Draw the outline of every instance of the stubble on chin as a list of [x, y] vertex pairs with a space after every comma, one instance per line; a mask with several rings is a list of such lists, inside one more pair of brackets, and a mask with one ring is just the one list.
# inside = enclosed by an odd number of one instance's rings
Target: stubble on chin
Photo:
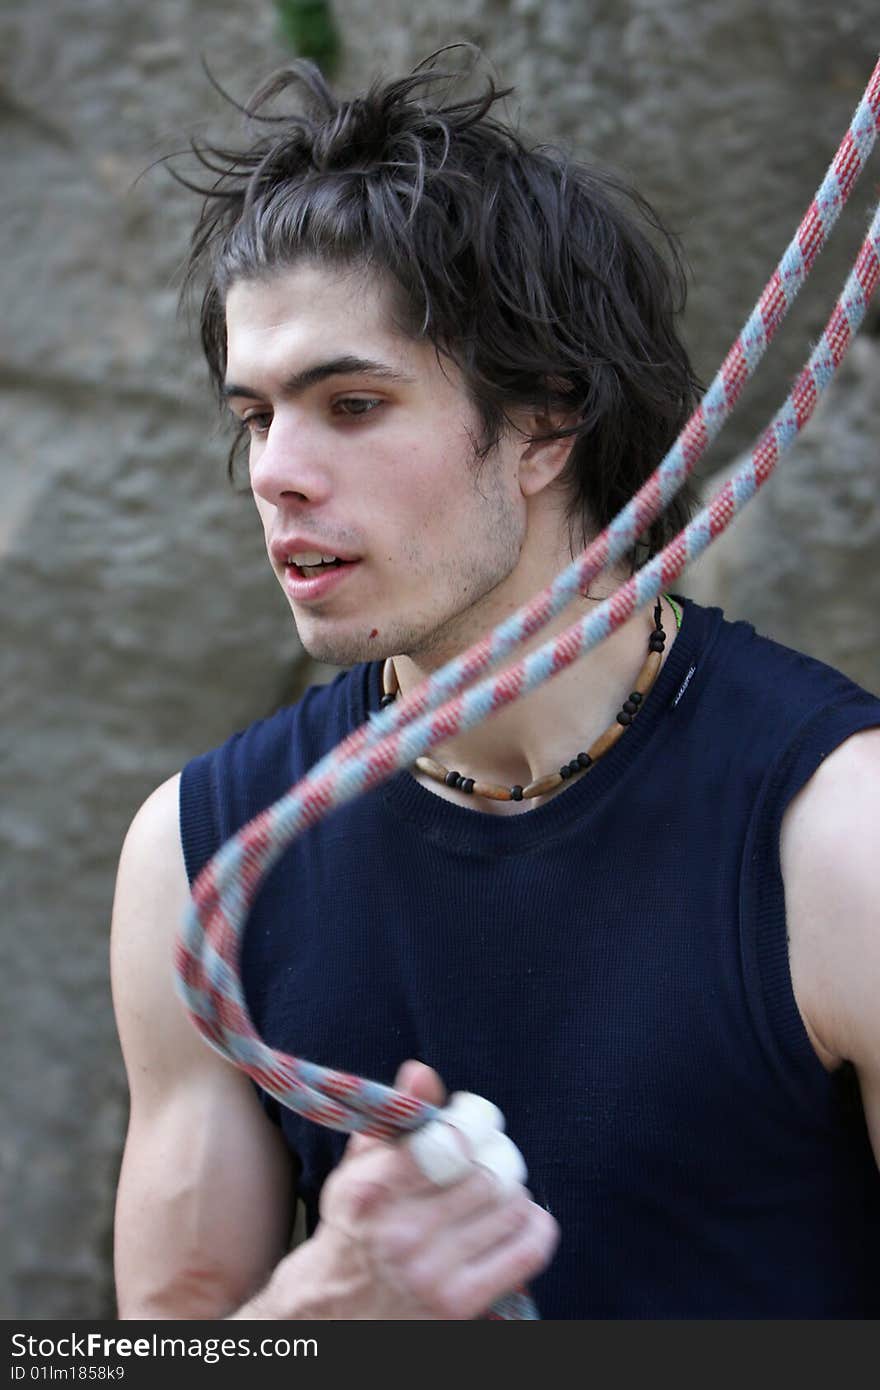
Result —
[[384, 654], [377, 646], [377, 639], [370, 641], [364, 635], [359, 637], [354, 635], [345, 637], [319, 634], [303, 629], [303, 625], [296, 623], [298, 637], [303, 650], [312, 660], [330, 666], [348, 668], [365, 661], [380, 659]]
[[329, 620], [325, 626], [318, 621], [299, 621], [294, 609], [294, 620], [300, 642], [307, 655], [317, 662], [336, 667], [349, 668], [364, 662], [381, 660], [406, 653], [409, 646], [421, 640], [423, 635], [413, 623], [401, 624], [382, 622], [378, 616], [372, 624], [368, 618], [358, 628], [341, 631]]
[[445, 651], [446, 644], [438, 642], [439, 635], [430, 628], [426, 630], [413, 624], [387, 626], [378, 630], [376, 637], [371, 637], [369, 627], [362, 632], [344, 634], [309, 631], [306, 625], [296, 623], [300, 644], [311, 659], [324, 664], [348, 669], [363, 662], [382, 661], [389, 657], [405, 655], [428, 660], [435, 651]]

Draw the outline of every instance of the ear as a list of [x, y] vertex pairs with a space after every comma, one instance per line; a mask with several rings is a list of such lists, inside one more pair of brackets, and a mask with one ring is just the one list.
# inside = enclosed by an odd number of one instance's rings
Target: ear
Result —
[[[524, 444], [520, 453], [518, 471], [520, 489], [524, 497], [534, 497], [556, 481], [564, 470], [569, 458], [574, 442], [574, 436], [565, 436], [561, 438], [539, 439]], [[553, 418], [543, 415], [532, 415], [529, 420], [521, 422], [522, 431], [528, 435], [542, 435], [551, 430], [569, 427], [577, 423], [575, 418], [557, 417]]]

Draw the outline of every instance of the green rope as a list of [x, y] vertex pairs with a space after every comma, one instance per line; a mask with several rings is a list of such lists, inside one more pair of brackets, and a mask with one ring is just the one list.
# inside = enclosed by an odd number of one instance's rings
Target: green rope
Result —
[[675, 602], [669, 594], [664, 594], [663, 596], [672, 608], [675, 615], [677, 632], [680, 630], [683, 616], [681, 607]]

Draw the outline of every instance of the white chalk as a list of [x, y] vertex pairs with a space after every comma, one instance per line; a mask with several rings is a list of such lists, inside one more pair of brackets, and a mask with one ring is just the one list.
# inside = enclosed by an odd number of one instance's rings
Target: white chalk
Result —
[[504, 1129], [504, 1117], [499, 1108], [483, 1097], [469, 1092], [457, 1092], [452, 1095], [441, 1116], [442, 1120], [455, 1128], [464, 1135], [471, 1149], [475, 1150], [494, 1133]]
[[506, 1191], [511, 1191], [516, 1187], [525, 1183], [527, 1176], [527, 1166], [518, 1148], [506, 1134], [496, 1131], [484, 1140], [474, 1156], [474, 1162], [488, 1170]]
[[429, 1122], [409, 1136], [406, 1143], [416, 1163], [426, 1178], [438, 1186], [447, 1186], [459, 1180], [473, 1165], [461, 1142], [452, 1128], [438, 1118]]

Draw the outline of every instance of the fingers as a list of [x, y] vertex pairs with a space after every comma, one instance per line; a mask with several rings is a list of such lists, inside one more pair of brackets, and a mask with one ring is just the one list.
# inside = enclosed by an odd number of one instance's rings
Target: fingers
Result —
[[[446, 1089], [438, 1073], [423, 1063], [414, 1059], [408, 1059], [399, 1067], [393, 1083], [395, 1089], [430, 1104], [440, 1107], [446, 1102]], [[352, 1134], [347, 1144], [345, 1152], [347, 1157], [361, 1153], [380, 1144], [385, 1141]]]
[[[392, 1147], [365, 1141], [351, 1142], [346, 1154], [351, 1160], [390, 1152], [391, 1147], [397, 1156], [392, 1166], [381, 1157], [358, 1169], [359, 1184], [348, 1184], [348, 1212], [353, 1219], [364, 1217], [375, 1208], [384, 1193], [398, 1192], [405, 1196], [458, 1184], [471, 1173], [475, 1165], [490, 1172], [509, 1196], [519, 1192], [528, 1175], [522, 1155], [504, 1131], [504, 1117], [497, 1107], [478, 1095], [458, 1091], [442, 1109], [438, 1106], [438, 1116]], [[398, 1071], [396, 1086], [406, 1086], [410, 1093], [442, 1099], [444, 1089], [438, 1075], [420, 1063], [410, 1060]]]
[[533, 1203], [528, 1203], [528, 1212], [522, 1224], [494, 1244], [477, 1251], [470, 1260], [463, 1263], [459, 1260], [452, 1266], [443, 1287], [442, 1297], [448, 1317], [460, 1319], [478, 1317], [503, 1293], [527, 1283], [545, 1269], [551, 1260], [559, 1241], [559, 1228], [553, 1216]]
[[408, 1137], [406, 1144], [418, 1166], [429, 1180], [441, 1187], [459, 1181], [473, 1163], [488, 1169], [509, 1192], [514, 1192], [526, 1181], [527, 1171], [524, 1159], [514, 1143], [504, 1132], [504, 1116], [496, 1106], [483, 1097], [470, 1092], [457, 1092], [438, 1115]]
[[[383, 1239], [388, 1241], [389, 1252], [395, 1256], [410, 1255], [418, 1248], [427, 1251], [426, 1265], [439, 1276], [463, 1262], [479, 1262], [494, 1254], [501, 1244], [527, 1234], [529, 1227], [536, 1236], [545, 1227], [548, 1214], [534, 1204], [524, 1187], [512, 1194], [507, 1192], [485, 1171], [473, 1167], [469, 1175], [451, 1187], [438, 1191], [435, 1186], [425, 1195], [417, 1194], [396, 1205], [393, 1217], [385, 1223]], [[543, 1232], [549, 1238], [557, 1225], [549, 1217], [550, 1227]]]
[[[386, 1281], [404, 1291], [436, 1319], [469, 1319], [483, 1314], [500, 1295], [527, 1282], [548, 1265], [558, 1242], [558, 1229], [553, 1217], [530, 1201], [525, 1193], [500, 1201], [496, 1190], [485, 1203], [486, 1191], [470, 1196], [483, 1204], [463, 1215], [461, 1199], [474, 1180], [469, 1178], [442, 1196], [447, 1219], [429, 1224], [412, 1219], [411, 1213], [403, 1209], [396, 1213], [397, 1221], [382, 1228], [373, 1248], [375, 1264]], [[490, 1180], [475, 1174], [476, 1179], [494, 1187]], [[431, 1205], [435, 1208], [441, 1205], [439, 1197]]]
[[398, 1198], [384, 1215], [382, 1240], [387, 1239], [395, 1254], [409, 1253], [418, 1246], [432, 1242], [439, 1233], [464, 1227], [507, 1205], [506, 1199], [490, 1176], [478, 1169], [472, 1168], [467, 1176], [452, 1186], [442, 1189], [430, 1184], [404, 1198]]
[[[468, 1162], [466, 1173], [451, 1187], [441, 1188], [429, 1179], [419, 1167], [406, 1145], [372, 1141], [331, 1173], [322, 1192], [322, 1210], [327, 1218], [331, 1211], [334, 1224], [353, 1232], [356, 1226], [377, 1214], [382, 1207], [389, 1206], [400, 1212], [408, 1199], [418, 1199], [419, 1220], [430, 1219], [431, 1212], [448, 1213], [469, 1211], [476, 1203], [475, 1197], [499, 1199], [500, 1190], [487, 1173]], [[414, 1214], [406, 1205], [407, 1216]]]
[[394, 1084], [396, 1088], [429, 1104], [441, 1106], [446, 1102], [446, 1089], [438, 1073], [425, 1064], [413, 1059], [404, 1062], [398, 1071]]
[[[451, 1101], [445, 1122], [430, 1122], [423, 1130], [442, 1131], [445, 1144], [455, 1147], [448, 1184], [440, 1185], [421, 1169], [407, 1142], [391, 1144], [373, 1140], [350, 1143], [346, 1157], [325, 1183], [321, 1198], [322, 1225], [317, 1234], [327, 1267], [344, 1277], [346, 1297], [357, 1316], [457, 1319], [478, 1317], [502, 1294], [524, 1283], [548, 1265], [559, 1237], [554, 1218], [531, 1202], [516, 1174], [524, 1171], [521, 1157], [501, 1130], [503, 1116], [479, 1096], [459, 1095]], [[440, 1106], [446, 1097], [440, 1077], [425, 1065], [411, 1060], [398, 1071], [396, 1087]], [[513, 1150], [521, 1166], [515, 1171], [493, 1151], [499, 1144]]]

